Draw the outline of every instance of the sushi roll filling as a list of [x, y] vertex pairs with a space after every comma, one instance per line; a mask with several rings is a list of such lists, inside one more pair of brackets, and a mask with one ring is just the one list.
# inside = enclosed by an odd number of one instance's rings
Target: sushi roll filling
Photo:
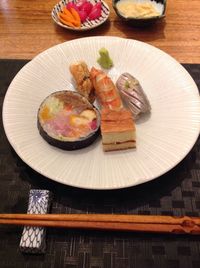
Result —
[[66, 91], [67, 92], [57, 92], [49, 96], [45, 100], [41, 105], [39, 110], [38, 115], [39, 122], [45, 132], [51, 137], [58, 140], [65, 141], [74, 141], [79, 140], [91, 135], [98, 129], [98, 119], [96, 111], [90, 103], [77, 93]]

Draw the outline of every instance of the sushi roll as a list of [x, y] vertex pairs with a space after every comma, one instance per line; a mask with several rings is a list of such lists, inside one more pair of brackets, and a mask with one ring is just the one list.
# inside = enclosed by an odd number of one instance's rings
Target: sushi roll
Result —
[[66, 90], [62, 91], [55, 92], [48, 96], [41, 104], [38, 111], [37, 122], [38, 127], [40, 135], [45, 139], [49, 144], [64, 150], [74, 150], [83, 148], [89, 146], [98, 136], [100, 132], [100, 118], [99, 111], [84, 97], [76, 92]]

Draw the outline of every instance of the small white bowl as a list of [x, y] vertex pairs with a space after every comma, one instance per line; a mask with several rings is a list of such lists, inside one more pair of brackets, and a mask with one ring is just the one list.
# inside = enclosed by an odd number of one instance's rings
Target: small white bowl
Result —
[[139, 17], [141, 18], [133, 17], [127, 17], [125, 16], [121, 13], [120, 12], [117, 7], [117, 3], [121, 1], [122, 0], [112, 0], [112, 4], [115, 11], [118, 16], [124, 21], [131, 25], [138, 26], [145, 26], [150, 25], [155, 22], [158, 21], [162, 20], [165, 17], [166, 5], [167, 0], [132, 0], [133, 3], [150, 3], [158, 10], [159, 14], [155, 16], [149, 17]]
[[105, 2], [101, 0], [97, 1], [93, 0], [86, 0], [94, 4], [100, 1], [102, 4], [102, 8], [101, 15], [98, 19], [92, 20], [88, 20], [88, 19], [83, 23], [82, 23], [80, 28], [74, 28], [66, 25], [62, 23], [59, 19], [58, 14], [69, 2], [73, 2], [74, 3], [79, 2], [76, 0], [63, 0], [61, 1], [55, 5], [51, 13], [52, 17], [52, 18], [56, 24], [64, 28], [74, 31], [84, 31], [92, 29], [97, 27], [104, 23], [108, 18], [110, 13], [110, 10], [108, 6]]

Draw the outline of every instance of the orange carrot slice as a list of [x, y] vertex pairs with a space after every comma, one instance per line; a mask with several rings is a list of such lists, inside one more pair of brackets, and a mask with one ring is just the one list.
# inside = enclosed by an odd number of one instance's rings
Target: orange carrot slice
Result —
[[66, 7], [63, 9], [63, 13], [68, 17], [70, 22], [72, 22], [75, 26], [80, 27], [81, 23], [80, 17], [78, 13], [74, 8], [70, 8], [70, 9], [69, 11]]
[[74, 18], [71, 12], [70, 12], [65, 6], [63, 10], [62, 10], [65, 15], [70, 19], [68, 20], [74, 20]]
[[74, 26], [79, 27], [80, 26], [78, 22], [73, 18], [71, 19], [72, 18], [63, 13], [60, 13], [60, 17], [67, 22], [69, 22], [73, 24]]
[[75, 26], [76, 23], [74, 19], [72, 20], [62, 13], [60, 15], [60, 19], [61, 17], [63, 21], [64, 19], [64, 21], [69, 23], [73, 25], [75, 28], [76, 24]]
[[60, 13], [60, 17], [64, 20], [72, 23], [73, 25], [75, 21], [73, 17], [72, 18], [63, 13]]
[[68, 21], [67, 21], [64, 19], [59, 15], [59, 18], [62, 23], [70, 27], [73, 27], [74, 29], [75, 25], [74, 24]]
[[73, 17], [79, 26], [80, 28], [81, 24], [81, 21], [80, 16], [77, 11], [73, 8], [70, 8], [70, 11]]

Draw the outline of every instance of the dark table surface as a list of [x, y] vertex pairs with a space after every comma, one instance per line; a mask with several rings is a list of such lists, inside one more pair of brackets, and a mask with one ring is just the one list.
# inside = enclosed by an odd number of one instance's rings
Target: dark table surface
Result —
[[[198, 140], [186, 158], [167, 174], [150, 182], [127, 189], [108, 191], [100, 191], [84, 190], [65, 186], [47, 179], [33, 170], [20, 159], [9, 144], [3, 129], [2, 119], [0, 119], [0, 195], [1, 199], [0, 206], [0, 213], [26, 213], [29, 193], [29, 189], [47, 189], [53, 193], [52, 213], [112, 213], [135, 214], [146, 214], [187, 216], [200, 216], [200, 140]], [[200, 236], [133, 233], [73, 230], [51, 228], [47, 230], [47, 249], [45, 254], [41, 255], [22, 254], [19, 249], [22, 227], [14, 226], [0, 226], [0, 267], [24, 267], [28, 268], [41, 267], [55, 267], [76, 268], [80, 267], [101, 268], [129, 268], [142, 267], [183, 268], [200, 268]], [[23, 60], [0, 60], [0, 105], [2, 106], [5, 93], [11, 81], [15, 75], [27, 61]], [[183, 64], [200, 88], [200, 65]]]

